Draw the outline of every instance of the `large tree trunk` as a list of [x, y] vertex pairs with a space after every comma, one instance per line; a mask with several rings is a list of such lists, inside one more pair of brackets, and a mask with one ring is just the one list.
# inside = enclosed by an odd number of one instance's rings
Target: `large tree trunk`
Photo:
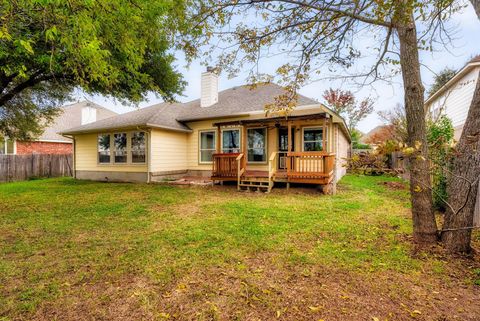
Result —
[[428, 162], [424, 160], [428, 158], [424, 102], [424, 88], [421, 80], [416, 31], [415, 24], [411, 13], [406, 20], [411, 21], [407, 24], [397, 27], [400, 45], [400, 61], [402, 72], [405, 95], [405, 103], [407, 126], [408, 140], [408, 144], [413, 147], [419, 142], [421, 143], [419, 152], [424, 159], [415, 156], [410, 158], [410, 189], [412, 206], [413, 228], [413, 237], [415, 242], [421, 246], [431, 244], [437, 242], [437, 228], [434, 213], [432, 207], [432, 200], [431, 183]]
[[[474, 95], [462, 133], [461, 137], [457, 145], [457, 154], [454, 160], [453, 169], [447, 188], [448, 202], [453, 209], [448, 207], [445, 216], [445, 220], [442, 235], [442, 240], [447, 248], [451, 252], [470, 252], [471, 228], [473, 226], [475, 209], [478, 187], [478, 179], [480, 175], [480, 79], [479, 77]], [[469, 184], [475, 181], [475, 184]]]

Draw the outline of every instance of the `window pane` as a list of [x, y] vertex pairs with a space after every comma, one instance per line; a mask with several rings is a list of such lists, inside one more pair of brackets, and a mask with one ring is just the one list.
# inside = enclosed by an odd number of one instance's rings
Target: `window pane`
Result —
[[6, 142], [7, 155], [8, 154], [14, 154], [14, 141], [10, 139], [9, 138]]
[[213, 152], [214, 154], [216, 148], [215, 143], [215, 132], [213, 131], [210, 131], [206, 132], [201, 132], [200, 135], [200, 162], [212, 162], [213, 158]]
[[98, 135], [98, 159], [99, 163], [110, 163], [110, 135], [106, 134], [102, 135]]
[[321, 128], [317, 128], [313, 129], [304, 129], [304, 138], [303, 136], [304, 144], [304, 151], [323, 151], [323, 139], [322, 141], [323, 133], [323, 129]]
[[322, 146], [322, 142], [305, 142], [304, 145], [304, 151], [321, 151], [323, 150]]
[[262, 162], [266, 160], [266, 152], [265, 148], [266, 144], [266, 128], [256, 128], [254, 129], [248, 129], [248, 146], [247, 144], [248, 152], [248, 161], [258, 162]]
[[126, 133], [121, 133], [117, 134], [114, 134], [114, 146], [115, 150], [114, 155], [114, 162], [117, 163], [126, 163], [127, 161], [127, 152], [126, 148], [127, 144], [127, 137]]
[[145, 163], [146, 159], [146, 154], [145, 152], [146, 148], [145, 137], [145, 133], [143, 132], [133, 132], [131, 138], [131, 147], [132, 163]]
[[222, 149], [224, 153], [239, 153], [240, 151], [240, 131], [238, 130], [224, 130], [222, 133]]
[[212, 156], [215, 152], [215, 150], [201, 150], [200, 154], [201, 158], [201, 162], [212, 162], [213, 158], [213, 156]]
[[201, 132], [201, 148], [202, 150], [207, 149], [215, 149], [215, 132], [211, 131], [213, 132]]

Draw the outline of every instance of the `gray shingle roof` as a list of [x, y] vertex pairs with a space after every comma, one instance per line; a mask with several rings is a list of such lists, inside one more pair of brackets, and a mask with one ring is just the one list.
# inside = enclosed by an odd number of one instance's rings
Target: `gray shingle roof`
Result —
[[[255, 111], [263, 111], [266, 104], [273, 103], [275, 98], [285, 92], [283, 88], [275, 84], [259, 84], [255, 88], [247, 85], [235, 87], [219, 92], [219, 98], [217, 103], [208, 107], [200, 107], [200, 99], [195, 100], [185, 103], [162, 103], [85, 125], [65, 130], [63, 134], [75, 134], [79, 133], [140, 126], [155, 127], [163, 128], [182, 131], [191, 131], [183, 122], [198, 120], [238, 115]], [[298, 106], [320, 104], [316, 101], [301, 95], [298, 98]]]
[[87, 106], [97, 109], [96, 119], [99, 120], [118, 115], [116, 113], [92, 102], [86, 101], [76, 103], [61, 107], [60, 113], [49, 126], [45, 128], [41, 136], [36, 139], [40, 141], [60, 141], [71, 142], [71, 140], [58, 134], [60, 132], [68, 129], [69, 128], [80, 126], [82, 117], [82, 108]]

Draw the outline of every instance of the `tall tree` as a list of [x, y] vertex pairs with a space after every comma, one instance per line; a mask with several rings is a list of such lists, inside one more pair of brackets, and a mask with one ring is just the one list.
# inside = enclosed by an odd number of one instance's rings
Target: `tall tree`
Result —
[[170, 51], [175, 44], [175, 34], [179, 31], [192, 33], [196, 31], [188, 28], [189, 20], [185, 17], [187, 0], [172, 1], [162, 0], [104, 0], [90, 1], [76, 0], [62, 1], [0, 0], [0, 135], [27, 139], [41, 132], [42, 127], [55, 113], [57, 106], [69, 97], [73, 89], [80, 89], [92, 94], [103, 94], [125, 101], [137, 102], [145, 98], [147, 92], [154, 91], [169, 101], [182, 91], [184, 84], [181, 76], [173, 67], [174, 57]]
[[[219, 66], [233, 74], [248, 63], [258, 67], [263, 58], [284, 53], [286, 62], [276, 70], [278, 79], [284, 82], [288, 92], [277, 99], [275, 109], [292, 109], [298, 88], [327, 69], [334, 70], [337, 76], [343, 72], [346, 77], [372, 81], [383, 78], [386, 71], [399, 65], [403, 78], [408, 137], [410, 146], [418, 148], [411, 162], [411, 191], [414, 241], [422, 245], [437, 241], [437, 229], [432, 207], [431, 184], [428, 172], [426, 133], [425, 127], [424, 92], [420, 73], [419, 48], [429, 48], [435, 44], [439, 34], [444, 35], [444, 23], [451, 13], [460, 9], [461, 5], [454, 5], [452, 0], [435, 1], [431, 0], [418, 1], [412, 0], [390, 1], [366, 0], [337, 1], [329, 0], [319, 1], [281, 0], [203, 0], [198, 7], [199, 23], [219, 27], [206, 34], [225, 40], [229, 45], [214, 49], [220, 52]], [[365, 70], [352, 74], [351, 67], [362, 55], [358, 40], [362, 35], [369, 38], [369, 45], [373, 44], [376, 61]], [[252, 68], [249, 79], [253, 81], [272, 78], [258, 73], [256, 68]], [[422, 24], [422, 32], [417, 32], [416, 23]]]
[[434, 82], [428, 91], [428, 95], [430, 96], [436, 92], [442, 87], [451, 79], [455, 76], [456, 72], [456, 70], [446, 67], [437, 74], [434, 78]]
[[327, 103], [330, 108], [345, 119], [351, 132], [355, 129], [359, 122], [369, 115], [373, 110], [374, 103], [372, 99], [366, 98], [359, 102], [358, 103], [353, 93], [349, 90], [343, 91], [340, 89], [335, 89], [330, 88], [324, 92], [323, 97]]
[[[480, 172], [480, 74], [477, 80], [477, 84], [461, 136], [456, 148], [457, 152], [454, 159], [453, 169], [447, 186], [448, 204], [447, 210], [445, 214], [445, 220], [442, 232], [442, 240], [450, 252], [471, 252], [471, 238], [476, 199], [479, 186]], [[470, 0], [475, 9], [480, 21], [480, 1], [476, 0]]]

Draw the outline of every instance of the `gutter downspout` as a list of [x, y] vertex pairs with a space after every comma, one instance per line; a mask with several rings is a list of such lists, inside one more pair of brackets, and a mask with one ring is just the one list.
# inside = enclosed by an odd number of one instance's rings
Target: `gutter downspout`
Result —
[[72, 151], [73, 151], [72, 156], [72, 162], [73, 162], [72, 166], [72, 170], [73, 178], [76, 179], [76, 141], [75, 136], [71, 135], [69, 135], [61, 134], [61, 136], [71, 139], [72, 141], [73, 146]]
[[147, 183], [151, 183], [151, 172], [152, 174], [151, 167], [151, 157], [152, 135], [152, 131], [150, 128], [147, 133], [148, 133], [147, 138], [148, 142], [147, 140]]

